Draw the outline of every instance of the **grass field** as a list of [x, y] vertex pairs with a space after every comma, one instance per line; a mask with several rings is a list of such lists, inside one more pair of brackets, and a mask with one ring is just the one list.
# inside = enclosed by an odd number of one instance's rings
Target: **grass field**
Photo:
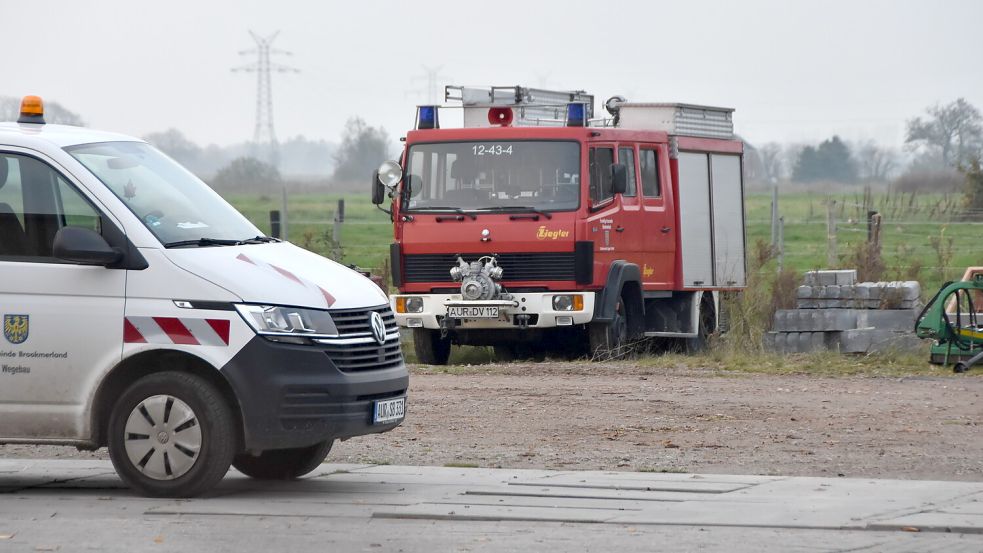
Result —
[[[917, 195], [874, 195], [868, 205], [882, 214], [882, 256], [887, 267], [884, 278], [891, 280], [906, 280], [914, 278], [922, 282], [924, 293], [933, 293], [943, 280], [959, 278], [967, 265], [983, 265], [983, 223], [956, 221], [959, 195], [921, 194]], [[374, 207], [366, 194], [292, 194], [288, 201], [289, 237], [292, 242], [325, 255], [332, 255], [331, 238], [332, 218], [339, 199], [345, 199], [345, 219], [341, 234], [341, 261], [365, 268], [379, 269], [388, 255], [388, 247], [392, 240], [392, 227], [388, 216]], [[800, 271], [827, 267], [826, 200], [831, 199], [837, 202], [839, 268], [850, 268], [846, 257], [854, 245], [867, 239], [866, 217], [861, 193], [840, 193], [828, 195], [782, 192], [779, 198], [780, 213], [785, 219], [785, 265]], [[282, 199], [278, 192], [266, 196], [229, 194], [225, 197], [265, 232], [269, 232], [269, 210], [282, 209]], [[770, 193], [748, 194], [746, 206], [748, 248], [758, 240], [770, 241]]]

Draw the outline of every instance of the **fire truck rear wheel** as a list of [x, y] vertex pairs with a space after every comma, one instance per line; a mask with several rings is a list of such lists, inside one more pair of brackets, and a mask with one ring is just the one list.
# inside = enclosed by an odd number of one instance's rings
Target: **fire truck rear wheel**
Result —
[[419, 363], [434, 365], [446, 365], [449, 359], [451, 344], [450, 339], [440, 337], [440, 331], [418, 328], [413, 329], [414, 349]]
[[616, 307], [614, 315], [610, 322], [591, 322], [588, 328], [590, 351], [592, 356], [615, 358], [625, 356], [625, 346], [628, 340], [628, 324], [623, 301], [619, 301]]
[[331, 449], [334, 440], [330, 440], [307, 447], [264, 451], [258, 457], [246, 453], [236, 456], [232, 464], [237, 470], [255, 479], [264, 480], [292, 480], [308, 474], [314, 470], [325, 460]]
[[219, 390], [205, 379], [188, 373], [167, 371], [148, 375], [136, 381], [120, 396], [110, 416], [108, 428], [108, 442], [110, 457], [119, 476], [130, 488], [143, 495], [154, 497], [193, 497], [207, 491], [219, 482], [228, 471], [235, 453], [237, 432], [231, 409]]
[[686, 340], [685, 344], [685, 348], [688, 353], [699, 353], [704, 351], [709, 348], [711, 337], [716, 329], [716, 317], [714, 303], [711, 296], [705, 295], [701, 302], [699, 310], [699, 317], [697, 331], [697, 336]]

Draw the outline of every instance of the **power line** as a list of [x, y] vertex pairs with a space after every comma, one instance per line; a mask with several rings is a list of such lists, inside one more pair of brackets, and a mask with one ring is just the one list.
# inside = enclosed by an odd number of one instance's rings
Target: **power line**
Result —
[[249, 33], [256, 44], [256, 48], [240, 51], [239, 56], [248, 56], [255, 55], [255, 61], [239, 67], [231, 68], [233, 72], [257, 73], [256, 113], [253, 143], [255, 148], [267, 147], [268, 160], [273, 166], [278, 166], [278, 144], [274, 127], [271, 73], [300, 73], [298, 69], [271, 62], [271, 55], [281, 55], [292, 56], [291, 52], [271, 48], [280, 31], [275, 32], [266, 37], [262, 37], [250, 29]]

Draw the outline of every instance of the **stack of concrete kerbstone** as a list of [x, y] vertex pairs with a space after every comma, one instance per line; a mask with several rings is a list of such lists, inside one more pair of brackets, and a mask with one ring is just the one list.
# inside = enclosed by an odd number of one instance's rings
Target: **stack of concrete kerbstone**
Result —
[[776, 311], [773, 330], [765, 336], [765, 347], [777, 352], [790, 353], [830, 350], [846, 353], [867, 353], [894, 349], [911, 350], [919, 347], [922, 343], [913, 333], [914, 322], [920, 307], [920, 285], [917, 281], [894, 282], [870, 282], [856, 283], [856, 270], [838, 270], [834, 271], [813, 271], [806, 273], [804, 284], [797, 289], [797, 308]]

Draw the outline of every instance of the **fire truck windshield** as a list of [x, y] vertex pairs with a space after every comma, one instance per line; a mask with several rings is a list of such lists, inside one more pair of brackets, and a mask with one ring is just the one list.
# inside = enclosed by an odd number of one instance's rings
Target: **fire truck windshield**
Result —
[[450, 209], [504, 211], [514, 208], [518, 211], [565, 211], [578, 209], [580, 199], [580, 144], [570, 141], [482, 141], [476, 142], [432, 143], [412, 145], [409, 150], [403, 193], [403, 209], [411, 211], [443, 210]]

